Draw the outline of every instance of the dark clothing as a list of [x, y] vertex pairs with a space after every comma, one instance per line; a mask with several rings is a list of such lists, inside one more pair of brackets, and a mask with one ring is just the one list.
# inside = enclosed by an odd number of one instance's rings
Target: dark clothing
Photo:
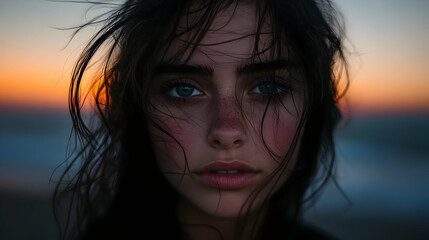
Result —
[[337, 238], [315, 227], [308, 224], [301, 223], [288, 221], [288, 220], [280, 218], [271, 218], [263, 231], [261, 239], [266, 240], [264, 239], [285, 240], [332, 240]]
[[[152, 223], [149, 218], [146, 222], [141, 222], [143, 219], [128, 219], [115, 218], [107, 220], [100, 221], [90, 227], [86, 237], [83, 239], [101, 239], [105, 240], [110, 239], [181, 239], [182, 235], [179, 229], [165, 229], [165, 227], [151, 227]], [[285, 218], [277, 216], [278, 217], [273, 216], [267, 222], [260, 238], [262, 240], [327, 240], [338, 239], [325, 232], [307, 224], [289, 221]], [[149, 230], [151, 234], [146, 234]], [[164, 238], [157, 238], [161, 236]], [[157, 223], [156, 226], [160, 226]]]

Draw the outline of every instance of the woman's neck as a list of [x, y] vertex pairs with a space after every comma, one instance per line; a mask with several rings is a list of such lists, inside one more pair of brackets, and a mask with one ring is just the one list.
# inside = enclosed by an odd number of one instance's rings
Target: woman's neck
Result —
[[185, 239], [190, 240], [197, 240], [201, 239], [212, 240], [219, 240], [221, 239], [226, 240], [249, 239], [253, 239], [257, 233], [257, 229], [260, 227], [265, 211], [261, 210], [255, 211], [249, 214], [245, 217], [219, 217], [208, 214], [202, 211], [192, 204], [185, 200], [179, 201], [178, 212], [178, 219], [185, 236]]

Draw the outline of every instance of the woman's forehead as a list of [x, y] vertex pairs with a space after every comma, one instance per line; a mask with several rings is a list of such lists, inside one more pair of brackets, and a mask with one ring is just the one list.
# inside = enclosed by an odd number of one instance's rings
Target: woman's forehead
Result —
[[[208, 61], [221, 64], [236, 62], [248, 61], [255, 53], [255, 38], [258, 37], [258, 51], [262, 55], [258, 57], [267, 58], [271, 51], [265, 51], [272, 46], [272, 32], [269, 24], [265, 21], [258, 23], [258, 16], [256, 7], [254, 3], [244, 2], [239, 2], [221, 10], [214, 19], [201, 40], [196, 44], [192, 42], [182, 58], [191, 61]], [[164, 59], [168, 59], [177, 54], [185, 46], [192, 41], [192, 36], [197, 33], [193, 31], [189, 31], [173, 41]], [[202, 17], [198, 13], [194, 13], [188, 16], [184, 16], [181, 21], [177, 30], [179, 33], [186, 30]], [[258, 31], [258, 24], [262, 24], [260, 29]], [[191, 50], [195, 47], [194, 51]], [[191, 56], [188, 55], [192, 52]]]
[[[236, 4], [232, 4], [218, 12], [212, 22], [208, 30], [206, 35], [201, 44], [215, 44], [220, 42], [231, 41], [235, 39], [240, 38], [247, 35], [253, 35], [257, 30], [258, 21], [256, 15], [256, 6], [253, 4], [249, 4], [240, 3]], [[181, 23], [181, 27], [184, 21], [188, 21], [186, 16]], [[191, 22], [193, 17], [189, 15]], [[202, 17], [208, 17], [206, 16], [199, 16]]]

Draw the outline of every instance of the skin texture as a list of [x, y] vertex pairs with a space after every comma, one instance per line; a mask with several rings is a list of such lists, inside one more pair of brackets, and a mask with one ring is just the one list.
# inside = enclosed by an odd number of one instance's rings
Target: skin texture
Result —
[[[182, 198], [178, 211], [180, 221], [187, 223], [203, 223], [210, 224], [220, 229], [226, 238], [232, 231], [228, 221], [246, 214], [248, 209], [252, 212], [261, 209], [264, 200], [279, 188], [287, 179], [296, 162], [297, 146], [289, 158], [285, 159], [295, 136], [300, 119], [300, 114], [302, 107], [302, 95], [290, 78], [290, 71], [285, 68], [276, 69], [274, 73], [277, 80], [286, 84], [290, 89], [286, 91], [278, 86], [275, 91], [287, 92], [275, 99], [271, 99], [268, 106], [268, 99], [263, 93], [264, 85], [261, 81], [268, 78], [274, 72], [260, 71], [242, 71], [244, 65], [272, 61], [271, 51], [263, 51], [270, 41], [270, 34], [263, 34], [259, 40], [259, 47], [262, 53], [252, 61], [255, 37], [251, 34], [255, 33], [257, 24], [254, 5], [239, 3], [232, 17], [235, 5], [227, 8], [216, 17], [210, 29], [186, 63], [187, 66], [196, 66], [207, 70], [189, 72], [173, 71], [161, 72], [156, 75], [152, 89], [151, 101], [153, 105], [151, 112], [156, 123], [167, 132], [161, 131], [155, 127], [151, 128], [157, 161], [166, 178], [179, 193]], [[206, 185], [196, 173], [214, 161], [229, 163], [233, 161], [243, 163], [254, 168], [257, 172], [250, 182], [243, 187], [235, 189], [219, 189]], [[173, 56], [186, 40], [186, 36], [175, 41], [168, 50], [166, 57]], [[288, 161], [280, 171], [273, 173], [283, 161]], [[188, 51], [179, 65], [185, 64], [184, 58], [190, 56]], [[264, 24], [264, 29], [269, 33], [269, 24]], [[265, 186], [258, 194], [254, 194], [261, 186]], [[187, 96], [183, 97], [182, 90], [186, 90]], [[189, 233], [195, 236], [203, 233]]]

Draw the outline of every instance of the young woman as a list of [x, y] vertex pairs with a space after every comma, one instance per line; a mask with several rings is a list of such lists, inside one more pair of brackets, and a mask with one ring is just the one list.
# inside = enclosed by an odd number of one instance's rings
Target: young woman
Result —
[[[341, 116], [336, 104], [341, 95], [338, 89], [339, 78], [335, 70], [346, 69], [342, 46], [342, 30], [330, 1], [294, 0], [199, 1], [129, 0], [105, 19], [105, 26], [92, 40], [77, 63], [73, 75], [70, 90], [70, 108], [76, 134], [79, 138], [81, 145], [62, 177], [56, 191], [56, 202], [62, 197], [69, 197], [70, 208], [69, 217], [74, 222], [64, 236], [83, 239], [303, 239], [327, 237], [301, 224], [298, 220], [306, 192], [311, 185], [322, 186], [330, 175], [334, 158], [333, 131]], [[106, 56], [92, 85], [98, 117], [97, 125], [89, 127], [81, 115], [81, 109], [84, 101], [81, 82], [97, 54], [102, 48]], [[323, 175], [315, 178], [318, 171]]]

